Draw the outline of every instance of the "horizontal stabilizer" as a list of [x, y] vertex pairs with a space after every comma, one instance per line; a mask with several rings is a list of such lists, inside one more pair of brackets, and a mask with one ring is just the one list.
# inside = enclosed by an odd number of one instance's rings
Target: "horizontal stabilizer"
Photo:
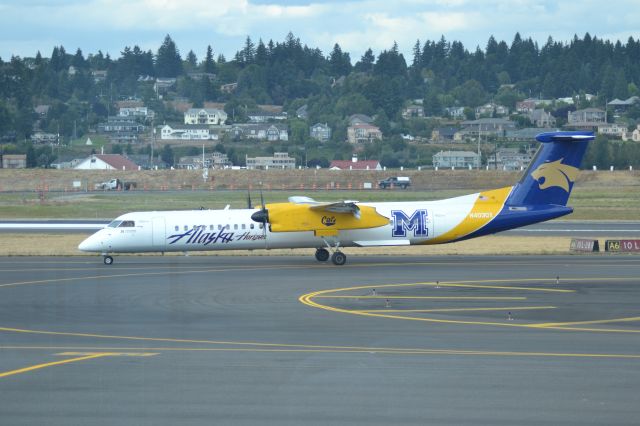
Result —
[[556, 142], [574, 142], [589, 141], [595, 138], [594, 134], [591, 132], [581, 132], [583, 131], [568, 132], [551, 132], [541, 133], [536, 136], [536, 140], [543, 143]]

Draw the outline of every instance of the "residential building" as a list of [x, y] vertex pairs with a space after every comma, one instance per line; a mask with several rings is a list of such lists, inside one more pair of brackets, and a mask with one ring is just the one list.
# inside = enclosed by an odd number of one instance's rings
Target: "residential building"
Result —
[[21, 169], [26, 168], [26, 154], [4, 154], [0, 155], [1, 159], [0, 165], [5, 169]]
[[357, 156], [354, 154], [351, 160], [335, 160], [331, 161], [330, 166], [330, 170], [382, 170], [382, 166], [378, 160], [358, 160]]
[[34, 108], [34, 112], [40, 116], [41, 117], [46, 117], [49, 111], [50, 107], [50, 105], [40, 104], [42, 105], [38, 105]]
[[601, 124], [606, 123], [606, 113], [604, 110], [596, 108], [589, 108], [570, 112], [568, 112], [568, 118], [566, 126], [569, 127], [585, 129], [592, 129]]
[[220, 91], [223, 93], [229, 94], [235, 91], [237, 88], [238, 83], [236, 82], [233, 83], [223, 84], [220, 86]]
[[529, 98], [522, 101], [516, 102], [516, 110], [518, 113], [522, 113], [526, 114], [535, 109], [542, 106], [552, 105], [554, 100], [546, 99], [539, 99]]
[[479, 136], [496, 136], [500, 137], [504, 136], [507, 131], [516, 129], [516, 123], [506, 118], [482, 118], [476, 120], [464, 121], [462, 122], [463, 128], [459, 133], [459, 137], [468, 137], [475, 138]]
[[541, 128], [546, 127], [553, 127], [556, 123], [556, 119], [552, 116], [550, 112], [547, 112], [543, 109], [534, 109], [528, 112], [527, 117], [530, 121], [533, 124], [537, 127]]
[[460, 119], [465, 117], [464, 110], [466, 109], [463, 107], [448, 107], [443, 110], [445, 110], [445, 114], [452, 118], [456, 119]]
[[119, 154], [94, 154], [80, 162], [73, 168], [81, 170], [127, 170], [125, 171], [139, 170], [139, 166], [126, 157]]
[[504, 106], [496, 104], [492, 102], [475, 108], [475, 112], [476, 118], [485, 117], [500, 116], [504, 116], [509, 114], [509, 108]]
[[284, 124], [236, 124], [231, 127], [229, 131], [233, 138], [237, 140], [242, 139], [252, 139], [274, 141], [288, 141], [288, 126]]
[[154, 111], [146, 107], [120, 107], [118, 115], [121, 117], [133, 117], [151, 120], [155, 117]]
[[347, 134], [349, 143], [354, 144], [359, 144], [373, 141], [382, 139], [382, 133], [378, 127], [370, 124], [355, 124], [347, 127]]
[[184, 124], [217, 125], [221, 125], [225, 123], [227, 119], [227, 115], [224, 110], [213, 108], [191, 108], [184, 113]]
[[[229, 160], [226, 154], [218, 152], [214, 152], [212, 153], [208, 153], [204, 155], [204, 168], [213, 168], [224, 169], [232, 166], [232, 164]], [[203, 155], [197, 155], [195, 156], [191, 156], [181, 157], [177, 165], [177, 168], [193, 170], [194, 169], [203, 169]]]
[[519, 148], [499, 148], [493, 155], [488, 157], [488, 166], [490, 169], [503, 170], [523, 170], [530, 164], [537, 149], [533, 148], [525, 150], [525, 152], [521, 152]]
[[208, 125], [163, 125], [160, 130], [160, 136], [161, 140], [218, 140], [218, 132], [212, 132]]
[[35, 144], [59, 144], [59, 136], [56, 134], [41, 132], [36, 132], [30, 136], [30, 140]]
[[306, 104], [297, 109], [296, 112], [296, 116], [301, 119], [306, 120], [308, 117], [308, 105]]
[[310, 127], [310, 137], [314, 139], [318, 140], [322, 142], [327, 142], [331, 137], [331, 129], [327, 123], [317, 123]]
[[216, 76], [216, 75], [212, 73], [200, 72], [191, 72], [187, 73], [188, 77], [194, 80], [200, 81], [204, 79], [204, 78], [208, 78], [211, 81], [215, 80]]
[[126, 132], [136, 133], [140, 133], [144, 132], [145, 128], [143, 124], [138, 123], [134, 117], [128, 116], [108, 116], [107, 122], [98, 124], [98, 132], [103, 133]]
[[618, 113], [622, 113], [630, 108], [640, 101], [640, 97], [636, 96], [633, 96], [625, 100], [615, 99], [612, 101], [607, 103], [607, 106], [613, 108], [614, 111]]
[[419, 105], [409, 105], [403, 109], [401, 114], [404, 119], [417, 118], [423, 118], [425, 115], [423, 106]]
[[439, 127], [433, 130], [431, 134], [431, 141], [435, 143], [445, 143], [454, 141], [454, 137], [456, 133], [459, 129], [455, 127], [451, 126], [445, 126], [443, 127]]
[[106, 70], [93, 70], [92, 73], [93, 78], [96, 83], [105, 81], [109, 72]]
[[274, 121], [283, 121], [287, 119], [287, 115], [286, 112], [280, 111], [279, 112], [273, 111], [267, 111], [261, 109], [247, 113], [247, 117], [251, 123], [264, 123]]
[[359, 124], [369, 124], [373, 123], [373, 118], [367, 115], [363, 114], [354, 114], [349, 117], [349, 123], [351, 126]]
[[288, 153], [279, 152], [275, 152], [273, 157], [256, 157], [252, 158], [247, 156], [246, 159], [246, 165], [247, 169], [295, 169], [295, 158], [289, 157]]
[[478, 154], [470, 151], [441, 151], [432, 157], [433, 161], [433, 166], [437, 168], [478, 168], [480, 164], [480, 158]]
[[630, 137], [628, 133], [625, 133], [622, 138], [625, 141], [632, 140], [630, 141], [636, 142], [640, 142], [640, 125], [637, 125], [636, 129], [632, 131]]
[[176, 78], [165, 78], [157, 77], [154, 84], [154, 89], [156, 93], [166, 91], [175, 85], [177, 80]]
[[615, 123], [609, 123], [605, 124], [597, 125], [597, 133], [613, 137], [622, 139], [623, 135], [627, 134], [627, 129], [626, 125], [623, 125]]

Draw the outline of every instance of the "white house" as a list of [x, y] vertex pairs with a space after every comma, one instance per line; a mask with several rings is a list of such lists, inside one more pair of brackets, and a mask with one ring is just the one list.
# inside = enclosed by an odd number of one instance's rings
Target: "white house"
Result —
[[160, 135], [161, 140], [218, 140], [219, 136], [217, 132], [211, 132], [211, 131], [208, 125], [165, 125], [161, 127]]
[[139, 170], [139, 166], [127, 158], [119, 154], [94, 154], [78, 163], [74, 168], [81, 170], [125, 170], [129, 171], [134, 170]]
[[184, 113], [184, 124], [198, 124], [217, 125], [221, 125], [225, 123], [227, 119], [227, 115], [224, 110], [213, 108], [191, 108]]

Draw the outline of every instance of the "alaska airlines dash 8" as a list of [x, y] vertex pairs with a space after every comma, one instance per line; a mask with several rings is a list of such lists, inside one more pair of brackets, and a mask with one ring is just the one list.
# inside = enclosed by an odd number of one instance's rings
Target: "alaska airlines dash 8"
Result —
[[423, 245], [449, 243], [477, 237], [548, 220], [570, 214], [573, 210], [567, 203], [589, 141], [595, 139], [592, 132], [550, 132], [537, 135], [536, 139], [542, 144], [520, 181], [513, 186], [436, 201], [361, 203], [355, 201], [319, 202], [307, 197], [290, 197], [286, 203], [264, 203], [258, 208], [213, 210], [133, 212], [120, 216], [82, 242], [78, 248], [82, 251], [101, 253], [107, 266], [113, 263], [112, 253], [159, 252], [292, 248], [316, 248], [315, 257], [320, 262], [332, 261], [335, 265], [345, 265], [346, 255], [339, 250], [344, 247]]

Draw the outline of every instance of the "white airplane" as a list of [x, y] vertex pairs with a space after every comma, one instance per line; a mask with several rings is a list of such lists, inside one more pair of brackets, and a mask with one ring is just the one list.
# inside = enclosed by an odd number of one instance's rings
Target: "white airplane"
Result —
[[346, 255], [340, 251], [340, 247], [394, 246], [439, 244], [464, 240], [532, 224], [570, 214], [574, 210], [566, 205], [589, 141], [595, 139], [592, 132], [552, 132], [539, 134], [536, 138], [542, 145], [520, 181], [513, 186], [437, 201], [361, 203], [352, 200], [332, 203], [317, 202], [307, 197], [291, 197], [287, 203], [265, 203], [259, 208], [212, 210], [135, 212], [122, 215], [81, 243], [78, 248], [82, 251], [101, 253], [107, 266], [113, 263], [112, 253], [157, 252], [180, 252], [214, 250], [239, 250], [289, 248], [316, 248], [315, 257], [320, 263], [330, 260], [336, 265], [345, 265]]

